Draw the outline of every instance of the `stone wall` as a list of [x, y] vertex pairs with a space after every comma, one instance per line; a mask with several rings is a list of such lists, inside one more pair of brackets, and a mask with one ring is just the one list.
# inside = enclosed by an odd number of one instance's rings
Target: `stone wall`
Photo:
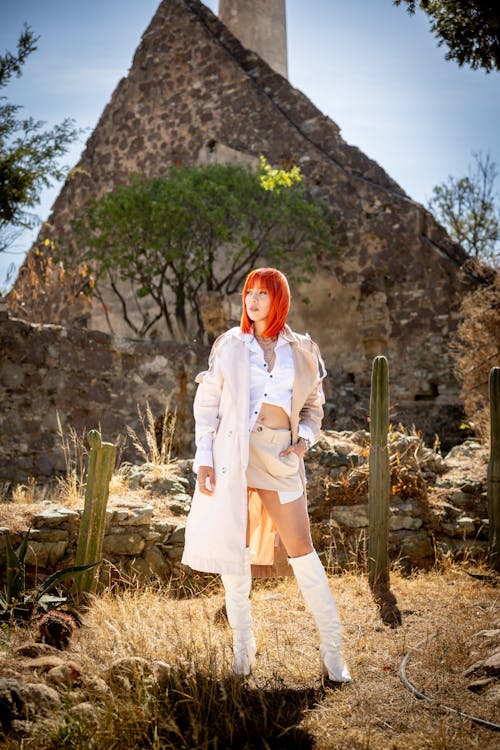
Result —
[[[404, 571], [414, 567], [428, 568], [443, 556], [459, 557], [468, 555], [472, 558], [485, 556], [488, 537], [486, 488], [487, 450], [472, 440], [456, 446], [445, 456], [426, 446], [418, 435], [391, 430], [389, 441], [391, 485], [389, 527], [389, 552], [392, 560], [398, 560]], [[308, 504], [316, 547], [325, 549], [335, 562], [343, 566], [355, 565], [365, 561], [367, 536], [369, 531], [368, 510], [368, 474], [369, 432], [340, 432], [324, 431], [322, 437], [307, 454], [306, 469], [308, 480]]]
[[[103, 546], [103, 559], [117, 568], [120, 575], [137, 576], [144, 580], [165, 579], [179, 571], [184, 544], [184, 524], [153, 518], [153, 506], [146, 503], [138, 504], [115, 501], [106, 510], [106, 527]], [[25, 561], [31, 579], [33, 572], [47, 573], [74, 564], [81, 516], [82, 511], [60, 506], [53, 506], [33, 516], [30, 541]], [[22, 539], [23, 533], [13, 533], [8, 528], [0, 526], [0, 537], [8, 531], [15, 548]], [[0, 545], [0, 579], [4, 583], [5, 547], [3, 540]], [[110, 569], [105, 565], [100, 572], [102, 580], [109, 583]]]
[[[159, 418], [167, 411], [176, 412], [174, 450], [176, 455], [191, 454], [193, 441], [192, 401], [194, 396], [194, 375], [206, 366], [207, 351], [205, 347], [179, 344], [174, 342], [136, 341], [116, 338], [102, 332], [51, 325], [41, 325], [11, 318], [4, 312], [0, 312], [0, 481], [25, 482], [31, 477], [46, 478], [64, 472], [66, 468], [59, 434], [58, 419], [66, 437], [72, 427], [80, 437], [90, 429], [101, 429], [103, 440], [124, 442], [129, 426], [141, 437], [142, 432], [137, 410], [139, 405], [143, 413], [148, 402], [154, 416]], [[128, 439], [122, 458], [132, 459], [139, 457]]]
[[[122, 460], [136, 460], [139, 456], [127, 434], [127, 428], [132, 428], [141, 437], [142, 431], [138, 415], [138, 406], [144, 413], [147, 402], [157, 420], [167, 411], [177, 414], [172, 455], [188, 457], [194, 454], [194, 424], [192, 413], [196, 373], [206, 368], [208, 347], [164, 341], [139, 341], [110, 336], [104, 332], [37, 324], [10, 318], [6, 312], [0, 313], [0, 481], [26, 482], [32, 477], [41, 479], [64, 473], [66, 468], [58, 424], [67, 438], [72, 428], [80, 438], [90, 429], [101, 428], [103, 440], [121, 443]], [[343, 422], [352, 426], [359, 422], [366, 428], [366, 413], [360, 410], [358, 419], [353, 418], [349, 405], [358, 397], [345, 386], [336, 386], [331, 379], [327, 382], [325, 429]], [[396, 402], [401, 385], [393, 379], [391, 387], [392, 418], [395, 424], [404, 422], [408, 413]], [[371, 361], [366, 360], [364, 399], [368, 402]], [[426, 425], [422, 416], [415, 422], [420, 429]], [[452, 444], [454, 434], [448, 431], [444, 434]], [[431, 442], [435, 433], [429, 430]]]
[[[87, 430], [101, 428], [103, 439], [121, 444], [122, 459], [135, 460], [139, 457], [126, 433], [130, 427], [141, 437], [142, 431], [138, 414], [138, 406], [144, 413], [147, 402], [158, 420], [166, 411], [177, 414], [172, 455], [184, 457], [193, 456], [194, 424], [192, 413], [196, 373], [206, 368], [208, 350], [205, 346], [164, 341], [140, 341], [111, 336], [103, 332], [34, 323], [12, 318], [5, 312], [0, 312], [0, 481], [25, 482], [32, 478], [47, 478], [67, 471], [58, 427], [68, 437], [71, 428], [81, 437]], [[361, 395], [346, 385], [335, 383], [333, 375], [326, 383], [325, 428], [349, 425], [366, 427], [371, 359], [367, 357], [364, 371], [359, 373], [364, 383]], [[454, 432], [440, 414], [439, 408], [425, 400], [414, 404], [426, 408], [420, 412], [408, 410], [398, 398], [403, 389], [394, 375], [391, 382], [391, 418], [394, 424], [405, 423], [410, 427], [413, 421], [433, 441], [435, 429], [441, 426], [443, 442], [449, 445], [459, 441], [458, 429]], [[456, 406], [443, 400], [449, 415]]]
[[[466, 257], [424, 207], [413, 201], [378, 164], [342, 139], [339, 127], [254, 53], [246, 49], [199, 0], [164, 0], [143, 36], [127, 77], [119, 82], [79, 162], [64, 185], [36, 245], [43, 256], [46, 236], [59, 243], [71, 238], [71, 220], [86, 201], [127, 180], [131, 171], [153, 176], [163, 174], [171, 166], [230, 160], [255, 163], [261, 153], [274, 165], [299, 165], [313, 193], [327, 201], [338, 218], [338, 255], [332, 262], [320, 261], [312, 285], [294, 290], [292, 322], [299, 330], [308, 330], [320, 345], [330, 372], [327, 417], [342, 428], [365, 425], [368, 409], [367, 392], [372, 355], [388, 355], [393, 385], [394, 418], [417, 424], [430, 440], [437, 431], [448, 446], [459, 439], [458, 430], [462, 414], [449, 348], [459, 317], [459, 306], [464, 293], [476, 282], [459, 271]], [[38, 321], [39, 308], [25, 268], [16, 283], [17, 315]], [[116, 333], [124, 334], [116, 301], [107, 297], [107, 312]], [[106, 329], [108, 323], [97, 303], [91, 310], [90, 327]], [[67, 325], [75, 318], [75, 311], [69, 306], [61, 318]], [[42, 322], [55, 322], [47, 312]], [[157, 329], [158, 338], [166, 335], [164, 330]]]
[[[391, 559], [398, 561], [403, 570], [431, 567], [441, 556], [484, 558], [487, 546], [488, 528], [485, 488], [486, 454], [481, 446], [472, 442], [456, 447], [444, 458], [422, 444], [418, 437], [399, 433], [391, 440], [391, 455], [398, 454], [404, 480], [390, 501], [389, 548]], [[180, 563], [184, 543], [185, 523], [193, 488], [193, 477], [190, 460], [179, 460], [166, 473], [147, 465], [131, 466], [126, 476], [128, 491], [111, 495], [107, 508], [103, 555], [108, 564], [102, 567], [101, 577], [104, 584], [116, 575], [137, 576], [144, 580], [167, 579], [173, 575], [185, 578], [189, 571]], [[368, 529], [366, 433], [339, 433], [327, 431], [307, 455], [308, 500], [314, 543], [328, 564], [336, 567], [360, 569], [366, 562], [366, 544]], [[48, 572], [74, 563], [82, 508], [64, 508], [50, 503], [42, 510], [37, 510], [30, 519], [6, 528], [2, 522], [0, 504], [0, 536], [9, 530], [14, 546], [21, 542], [22, 534], [31, 525], [30, 544], [26, 562], [29, 573]], [[5, 546], [0, 538], [0, 585], [5, 565]]]

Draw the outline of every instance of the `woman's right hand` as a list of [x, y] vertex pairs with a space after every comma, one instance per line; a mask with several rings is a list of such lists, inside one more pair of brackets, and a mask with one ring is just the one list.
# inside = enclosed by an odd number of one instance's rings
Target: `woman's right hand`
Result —
[[215, 486], [215, 473], [213, 467], [209, 466], [199, 466], [197, 476], [198, 488], [201, 493], [209, 495], [213, 494]]

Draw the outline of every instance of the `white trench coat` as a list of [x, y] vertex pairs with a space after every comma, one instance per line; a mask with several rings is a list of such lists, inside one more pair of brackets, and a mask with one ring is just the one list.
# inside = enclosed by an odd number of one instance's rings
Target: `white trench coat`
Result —
[[[198, 387], [194, 402], [194, 414], [197, 425], [202, 431], [213, 432], [213, 457], [215, 476], [215, 489], [212, 495], [203, 494], [196, 488], [186, 526], [185, 545], [182, 562], [197, 571], [243, 575], [248, 513], [248, 495], [246, 477], [249, 448], [249, 349], [241, 338], [240, 329], [234, 328], [221, 335], [213, 345], [209, 360], [209, 369], [196, 376]], [[297, 441], [299, 422], [308, 426], [317, 441], [322, 420], [324, 399], [322, 381], [326, 374], [325, 368], [317, 346], [308, 335], [296, 334], [287, 325], [284, 332], [292, 347], [295, 370], [290, 417], [292, 442]], [[259, 559], [259, 531], [250, 539], [252, 566], [267, 565], [269, 561]], [[263, 534], [272, 528], [268, 518], [261, 526]], [[304, 464], [301, 460], [300, 473], [305, 490]], [[263, 519], [267, 514], [261, 508]]]

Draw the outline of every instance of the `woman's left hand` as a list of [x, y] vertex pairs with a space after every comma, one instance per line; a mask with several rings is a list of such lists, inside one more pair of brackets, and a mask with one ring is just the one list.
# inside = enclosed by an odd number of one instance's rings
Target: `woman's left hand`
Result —
[[288, 454], [293, 452], [301, 459], [302, 459], [307, 449], [306, 444], [300, 437], [295, 444], [292, 444], [287, 448], [279, 453], [280, 457], [283, 457]]

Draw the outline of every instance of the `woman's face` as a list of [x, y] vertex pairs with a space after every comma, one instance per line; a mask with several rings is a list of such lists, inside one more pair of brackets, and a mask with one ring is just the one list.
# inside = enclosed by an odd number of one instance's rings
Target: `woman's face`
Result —
[[260, 288], [256, 284], [254, 289], [247, 289], [245, 297], [245, 304], [247, 315], [253, 322], [266, 321], [270, 311], [271, 305], [271, 296], [267, 290]]

